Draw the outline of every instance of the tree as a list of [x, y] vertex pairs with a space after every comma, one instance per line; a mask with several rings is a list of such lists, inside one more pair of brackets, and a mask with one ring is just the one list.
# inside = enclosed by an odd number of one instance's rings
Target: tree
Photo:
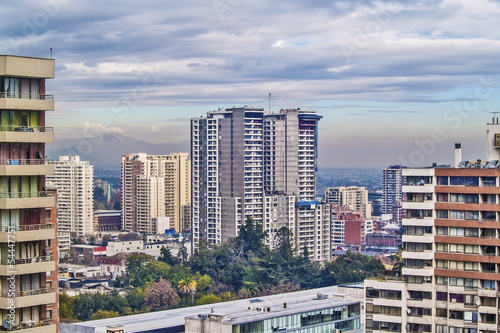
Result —
[[91, 316], [91, 320], [96, 320], [101, 319], [112, 318], [120, 316], [119, 312], [113, 311], [99, 310]]
[[213, 294], [207, 294], [209, 295], [204, 295], [196, 301], [196, 305], [203, 305], [217, 303], [222, 302], [223, 300], [222, 298]]
[[145, 291], [145, 300], [149, 307], [153, 310], [158, 310], [165, 309], [171, 306], [176, 305], [178, 300], [178, 296], [174, 289], [169, 281], [160, 278], [158, 282], [148, 286]]
[[59, 316], [62, 318], [74, 318], [73, 310], [72, 297], [68, 296], [65, 290], [64, 290], [60, 293], [59, 298]]
[[121, 205], [120, 201], [115, 201], [112, 208], [114, 210], [121, 210]]
[[262, 224], [254, 222], [253, 218], [249, 217], [246, 220], [245, 224], [240, 227], [239, 233], [236, 238], [238, 243], [241, 244], [245, 253], [249, 253], [250, 251], [257, 255], [263, 255], [266, 251], [266, 247], [264, 243], [267, 235], [263, 230]]
[[179, 262], [180, 261], [171, 254], [171, 249], [164, 246], [162, 246], [162, 247], [160, 250], [160, 256], [158, 259], [158, 260], [166, 263], [171, 266], [174, 266], [178, 264]]
[[183, 264], [186, 264], [188, 261], [188, 257], [189, 257], [187, 249], [185, 245], [185, 239], [183, 239], [180, 245], [180, 247], [178, 253], [178, 261]]
[[145, 296], [146, 298], [145, 293], [143, 289], [141, 288], [135, 288], [129, 293], [125, 296], [126, 299], [132, 311], [141, 311], [146, 307]]
[[145, 283], [157, 281], [160, 277], [164, 277], [168, 274], [169, 266], [163, 262], [157, 261], [151, 256], [144, 254], [135, 254], [128, 258], [126, 262], [127, 271], [130, 283], [132, 286], [137, 287], [143, 286]]
[[385, 269], [384, 265], [378, 260], [372, 258], [372, 257], [358, 253], [354, 253], [348, 250], [347, 253], [338, 257], [333, 261], [326, 262], [322, 271], [323, 285], [331, 285], [349, 283], [363, 281], [367, 275], [384, 273]]
[[240, 297], [244, 298], [248, 298], [257, 296], [260, 292], [259, 285], [255, 282], [245, 281], [243, 282], [243, 286], [240, 290], [239, 293]]
[[189, 294], [191, 294], [193, 299], [195, 293], [196, 293], [197, 282], [191, 277], [187, 277], [179, 281], [178, 288], [179, 292], [186, 295], [186, 299]]

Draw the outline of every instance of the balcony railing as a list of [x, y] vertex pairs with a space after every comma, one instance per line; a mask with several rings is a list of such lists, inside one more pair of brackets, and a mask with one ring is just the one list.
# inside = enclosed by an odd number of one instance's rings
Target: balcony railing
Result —
[[5, 131], [22, 132], [42, 132], [44, 133], [49, 132], [53, 132], [53, 127], [39, 126], [27, 126], [7, 125], [0, 125], [0, 131], [5, 132]]
[[41, 94], [18, 92], [0, 92], [0, 98], [15, 98], [26, 99], [47, 100], [54, 100], [53, 95], [45, 94]]
[[0, 259], [0, 265], [10, 265], [29, 264], [43, 262], [49, 262], [54, 260], [54, 257], [51, 255], [44, 255], [42, 256], [26, 258], [20, 258], [16, 259], [4, 258]]
[[54, 288], [50, 287], [43, 287], [45, 288], [31, 290], [21, 291], [16, 291], [13, 296], [13, 292], [3, 293], [2, 292], [2, 297], [5, 298], [20, 297], [37, 295], [50, 293], [54, 292]]
[[46, 197], [50, 197], [51, 193], [47, 191], [35, 191], [33, 192], [0, 192], [0, 199], [19, 198], [31, 198]]
[[1, 232], [7, 232], [12, 231], [10, 232], [27, 231], [32, 231], [41, 230], [54, 229], [55, 225], [56, 224], [52, 224], [46, 223], [48, 224], [32, 224], [28, 225], [12, 226], [1, 226], [0, 229]]
[[14, 331], [32, 328], [46, 326], [55, 324], [55, 321], [52, 319], [47, 319], [38, 321], [29, 320], [25, 320], [23, 321], [17, 325], [11, 326], [9, 328], [5, 328], [4, 325], [0, 326], [0, 331]]
[[44, 165], [54, 160], [48, 159], [0, 159], [0, 165]]

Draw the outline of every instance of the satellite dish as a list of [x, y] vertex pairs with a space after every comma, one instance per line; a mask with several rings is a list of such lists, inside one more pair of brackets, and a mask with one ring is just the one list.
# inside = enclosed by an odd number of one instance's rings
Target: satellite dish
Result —
[[3, 321], [3, 326], [4, 328], [9, 329], [11, 325], [11, 322], [7, 319]]
[[479, 298], [476, 302], [476, 305], [479, 306], [480, 305], [480, 301]]
[[407, 313], [410, 314], [411, 314], [411, 310], [409, 309], [407, 309]]

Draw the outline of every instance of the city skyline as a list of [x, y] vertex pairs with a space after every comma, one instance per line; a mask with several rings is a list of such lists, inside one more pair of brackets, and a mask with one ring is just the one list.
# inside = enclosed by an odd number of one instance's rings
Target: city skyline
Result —
[[[62, 149], [65, 142], [83, 140], [79, 154], [85, 159], [92, 154], [84, 137], [99, 137], [89, 141], [95, 151], [103, 134], [123, 135], [152, 144], [189, 146], [189, 119], [219, 107], [248, 106], [268, 108], [268, 95], [272, 93], [272, 109], [297, 108], [315, 110], [324, 116], [320, 129], [319, 167], [384, 167], [398, 163], [418, 167], [434, 163], [452, 163], [454, 142], [462, 141], [464, 159], [484, 158], [485, 124], [498, 109], [499, 94], [498, 59], [493, 56], [500, 48], [498, 23], [499, 3], [494, 1], [417, 1], [407, 4], [397, 1], [284, 2], [270, 3], [235, 0], [196, 1], [188, 3], [150, 1], [140, 6], [129, 1], [99, 3], [92, 1], [80, 3], [63, 0], [52, 0], [41, 3], [9, 2], [1, 4], [2, 13], [0, 53], [48, 57], [56, 58], [56, 80], [47, 84], [56, 97], [56, 111], [47, 116], [58, 129], [53, 149]], [[118, 160], [108, 163], [118, 166]]]

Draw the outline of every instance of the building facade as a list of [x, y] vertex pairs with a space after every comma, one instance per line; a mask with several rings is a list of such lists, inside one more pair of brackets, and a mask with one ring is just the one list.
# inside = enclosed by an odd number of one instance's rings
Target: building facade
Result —
[[54, 166], [54, 174], [46, 176], [48, 186], [57, 188], [58, 226], [58, 234], [65, 235], [72, 234], [77, 237], [84, 237], [92, 235], [94, 231], [93, 220], [93, 185], [94, 167], [87, 161], [81, 161], [79, 156], [59, 156], [59, 160], [48, 162]]
[[329, 258], [330, 248], [330, 225], [328, 220], [329, 208], [315, 201], [317, 154], [317, 126], [321, 116], [314, 111], [296, 110], [282, 110], [278, 113], [267, 113], [261, 108], [237, 107], [208, 112], [206, 117], [191, 119], [191, 128], [192, 181], [193, 185], [192, 202], [192, 226], [194, 247], [202, 238], [213, 244], [219, 244], [237, 235], [241, 225], [250, 217], [256, 222], [261, 224], [268, 235], [268, 242], [272, 247], [274, 237], [280, 228], [286, 227], [294, 233], [295, 241], [302, 254], [305, 246], [311, 255], [318, 260]]
[[369, 219], [371, 218], [371, 214], [372, 206], [368, 199], [368, 191], [363, 187], [353, 186], [345, 187], [341, 186], [339, 187], [327, 188], [325, 192], [324, 198], [324, 202], [341, 206], [348, 206], [355, 211], [359, 211], [363, 212], [364, 218]]
[[121, 181], [122, 197], [122, 222], [124, 231], [141, 232], [149, 235], [163, 233], [168, 229], [173, 229], [181, 231], [190, 229], [190, 215], [185, 212], [190, 210], [191, 195], [190, 176], [191, 171], [187, 153], [175, 153], [168, 155], [148, 155], [144, 153], [122, 155], [121, 169], [122, 175]]
[[498, 314], [500, 289], [500, 233], [499, 221], [500, 169], [497, 160], [489, 162], [461, 162], [459, 168], [441, 167], [402, 170], [407, 182], [403, 187], [407, 199], [402, 203], [408, 215], [402, 220], [407, 232], [401, 237], [405, 248], [402, 254], [405, 264], [402, 270], [402, 276], [366, 280], [366, 331], [429, 332], [460, 332], [477, 333], [498, 332], [499, 326]]
[[53, 128], [45, 125], [45, 112], [54, 110], [53, 96], [46, 93], [44, 80], [54, 78], [54, 59], [49, 59], [0, 55], [0, 213], [1, 219], [0, 242], [0, 283], [2, 287], [0, 298], [0, 314], [4, 329], [25, 329], [30, 332], [58, 332], [57, 257], [56, 221], [57, 217], [55, 192], [45, 190], [45, 177], [54, 172], [54, 166], [47, 164], [45, 158], [45, 143], [54, 141]]
[[402, 193], [402, 186], [405, 181], [403, 174], [404, 166], [398, 165], [394, 165], [389, 167], [382, 170], [383, 174], [382, 176], [383, 196], [382, 204], [381, 208], [382, 214], [392, 214], [395, 221], [399, 223], [401, 222], [400, 217], [401, 215], [399, 210], [395, 217], [394, 214], [394, 208], [396, 208], [399, 202], [401, 202], [403, 198]]

